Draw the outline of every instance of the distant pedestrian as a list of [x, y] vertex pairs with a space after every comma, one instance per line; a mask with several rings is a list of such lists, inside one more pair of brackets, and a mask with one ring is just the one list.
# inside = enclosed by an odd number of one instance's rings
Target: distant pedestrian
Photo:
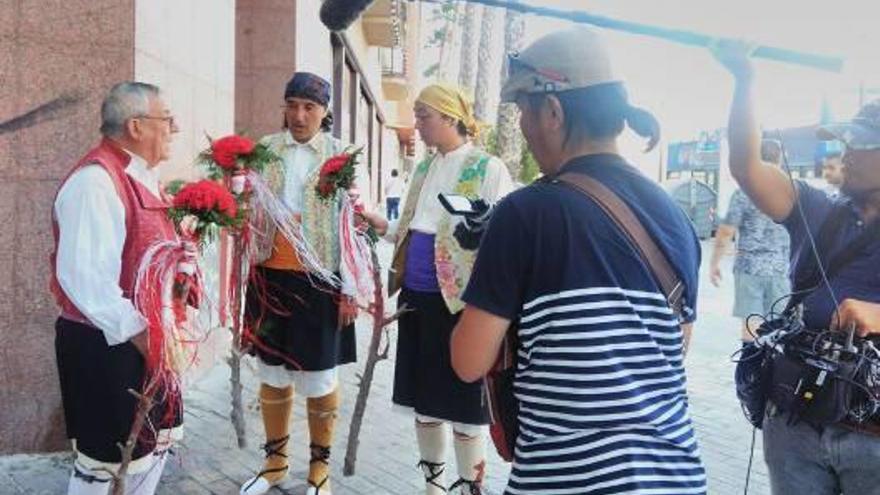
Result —
[[403, 187], [403, 182], [396, 169], [391, 170], [391, 178], [385, 189], [386, 203], [386, 216], [388, 221], [399, 219], [399, 205]]
[[840, 188], [844, 181], [844, 165], [842, 161], [842, 153], [837, 152], [826, 155], [823, 159], [822, 170], [822, 176], [826, 183], [825, 191], [832, 197], [837, 197], [840, 192]]
[[[726, 218], [719, 226], [710, 264], [710, 279], [714, 286], [719, 286], [722, 276], [719, 264], [731, 242], [736, 235], [736, 255], [733, 268], [735, 291], [732, 315], [743, 320], [741, 338], [743, 342], [752, 342], [754, 333], [762, 320], [758, 318], [749, 319], [749, 315], [767, 315], [773, 310], [780, 311], [785, 308], [785, 298], [790, 292], [791, 285], [788, 277], [789, 255], [789, 236], [785, 228], [760, 211], [742, 190], [737, 190], [731, 197]], [[782, 150], [778, 141], [764, 140], [761, 146], [761, 157], [764, 162], [778, 167], [781, 162]]]

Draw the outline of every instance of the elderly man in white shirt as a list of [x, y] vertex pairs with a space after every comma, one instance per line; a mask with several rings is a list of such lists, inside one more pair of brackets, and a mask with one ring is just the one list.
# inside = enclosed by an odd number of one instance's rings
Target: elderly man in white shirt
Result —
[[[68, 489], [68, 495], [109, 494], [113, 474], [119, 470], [122, 455], [118, 446], [127, 440], [134, 418], [137, 401], [127, 390], [140, 390], [145, 383], [147, 344], [146, 320], [134, 306], [132, 296], [138, 265], [146, 249], [155, 241], [176, 239], [174, 228], [167, 216], [167, 205], [160, 192], [158, 165], [169, 157], [170, 142], [177, 127], [156, 85], [125, 81], [112, 88], [101, 106], [103, 140], [80, 160], [60, 186], [53, 208], [54, 251], [51, 288], [62, 311], [56, 325], [56, 351], [67, 432], [76, 455]], [[139, 435], [125, 482], [127, 494], [148, 495], [154, 493], [164, 467], [167, 449], [181, 435], [182, 407], [180, 396], [172, 391], [158, 391], [147, 424]]]

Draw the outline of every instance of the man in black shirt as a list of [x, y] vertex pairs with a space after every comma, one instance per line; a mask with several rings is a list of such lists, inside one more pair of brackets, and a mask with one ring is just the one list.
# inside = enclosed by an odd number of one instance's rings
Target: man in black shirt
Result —
[[[838, 139], [844, 143], [844, 180], [839, 198], [833, 198], [802, 181], [792, 181], [781, 169], [763, 164], [759, 157], [760, 136], [753, 103], [754, 73], [749, 56], [750, 47], [743, 42], [724, 41], [716, 49], [716, 57], [735, 77], [735, 91], [729, 120], [730, 173], [758, 208], [789, 231], [791, 241], [792, 257], [791, 276], [793, 281], [799, 280], [807, 270], [815, 269], [815, 255], [820, 256], [826, 264], [869, 229], [880, 227], [877, 223], [880, 218], [880, 100], [865, 105], [851, 122], [824, 126], [819, 129], [819, 139]], [[880, 425], [874, 420], [860, 425], [843, 423], [818, 427], [791, 421], [772, 404], [763, 424], [765, 460], [768, 464], [772, 491], [778, 495], [801, 494], [821, 495], [854, 494], [880, 494]], [[853, 327], [859, 336], [880, 333], [880, 280], [876, 272], [880, 262], [880, 241], [875, 240], [854, 256], [849, 263], [803, 299], [803, 319], [807, 328], [816, 330]], [[835, 222], [828, 252], [813, 253], [814, 242], [829, 217]]]

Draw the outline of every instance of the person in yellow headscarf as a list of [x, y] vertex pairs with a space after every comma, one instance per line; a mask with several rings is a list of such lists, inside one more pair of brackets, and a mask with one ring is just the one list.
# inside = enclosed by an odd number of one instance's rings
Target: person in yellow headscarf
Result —
[[[402, 214], [396, 228], [390, 295], [400, 290], [398, 305], [410, 308], [399, 320], [399, 327], [393, 398], [395, 405], [414, 411], [416, 432], [421, 458], [419, 465], [425, 474], [427, 495], [451, 493], [480, 494], [485, 463], [484, 431], [489, 417], [478, 385], [462, 382], [452, 370], [449, 349], [451, 332], [457, 321], [463, 305], [459, 297], [468, 282], [476, 251], [463, 248], [452, 234], [463, 220], [446, 212], [437, 198], [439, 193], [461, 195], [491, 204], [513, 189], [513, 182], [504, 163], [473, 144], [471, 140], [479, 134], [479, 128], [470, 99], [459, 89], [451, 85], [435, 84], [427, 87], [421, 92], [415, 104], [416, 128], [425, 144], [436, 151], [413, 170]], [[459, 479], [447, 488], [444, 473], [448, 436], [446, 423], [451, 423]]]

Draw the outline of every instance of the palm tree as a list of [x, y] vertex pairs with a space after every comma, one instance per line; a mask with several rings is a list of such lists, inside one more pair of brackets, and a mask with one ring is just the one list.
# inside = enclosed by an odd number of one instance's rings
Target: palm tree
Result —
[[455, 41], [458, 31], [457, 27], [464, 14], [464, 2], [460, 0], [444, 0], [443, 4], [435, 8], [434, 17], [434, 22], [442, 22], [442, 26], [434, 30], [425, 47], [439, 46], [438, 62], [425, 72], [426, 77], [434, 76], [437, 81], [449, 81], [452, 74], [459, 68], [453, 63], [457, 61], [452, 53], [455, 47]]
[[[507, 166], [514, 180], [519, 180], [522, 167], [522, 157], [523, 137], [518, 124], [519, 116], [519, 111], [516, 105], [511, 103], [503, 103], [499, 105], [496, 129], [497, 154]], [[502, 67], [501, 82], [507, 78], [508, 63], [507, 54], [520, 50], [524, 34], [524, 20], [521, 14], [507, 8], [505, 16], [504, 54]]]
[[477, 119], [484, 122], [488, 120], [490, 83], [492, 70], [492, 61], [493, 35], [500, 13], [500, 9], [486, 6], [483, 12], [480, 28], [481, 32], [477, 58], [477, 73], [474, 94], [474, 111]]
[[459, 78], [459, 86], [468, 91], [474, 90], [474, 83], [476, 75], [476, 64], [474, 47], [476, 47], [477, 23], [479, 8], [476, 4], [468, 2], [466, 6], [463, 21], [464, 25], [462, 33]]

